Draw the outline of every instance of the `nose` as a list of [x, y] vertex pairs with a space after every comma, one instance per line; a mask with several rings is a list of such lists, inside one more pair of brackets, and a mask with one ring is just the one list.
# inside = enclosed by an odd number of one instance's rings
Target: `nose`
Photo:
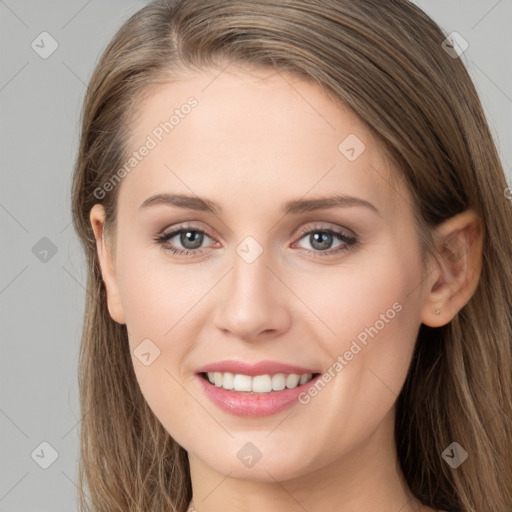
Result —
[[287, 306], [288, 301], [292, 299], [292, 295], [278, 276], [279, 272], [270, 267], [264, 251], [260, 256], [250, 263], [235, 252], [233, 260], [233, 267], [217, 288], [216, 306], [214, 316], [214, 323], [217, 328], [234, 337], [248, 341], [277, 337], [289, 328], [291, 321], [290, 310]]

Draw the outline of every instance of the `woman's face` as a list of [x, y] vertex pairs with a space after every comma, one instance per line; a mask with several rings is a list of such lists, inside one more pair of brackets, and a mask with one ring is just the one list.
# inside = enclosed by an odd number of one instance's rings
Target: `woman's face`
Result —
[[[282, 480], [305, 475], [365, 449], [368, 457], [379, 457], [377, 447], [392, 437], [395, 401], [403, 385], [413, 351], [428, 283], [422, 279], [419, 247], [408, 191], [389, 166], [378, 142], [351, 112], [336, 105], [315, 85], [288, 74], [268, 70], [231, 67], [225, 70], [203, 71], [157, 89], [147, 97], [133, 121], [129, 155], [119, 190], [114, 279], [108, 282], [109, 310], [115, 321], [126, 323], [135, 372], [146, 401], [169, 433], [197, 461], [226, 475], [263, 481]], [[149, 198], [164, 194], [189, 197], [166, 202]], [[301, 374], [313, 374], [314, 379], [294, 389]], [[212, 385], [200, 374], [208, 369], [217, 371]], [[161, 244], [156, 239], [182, 228]], [[227, 386], [257, 391], [224, 390]]]

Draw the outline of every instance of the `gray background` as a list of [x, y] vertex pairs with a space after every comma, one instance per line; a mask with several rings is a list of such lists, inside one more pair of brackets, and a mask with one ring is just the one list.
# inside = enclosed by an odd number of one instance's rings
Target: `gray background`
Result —
[[[77, 366], [85, 291], [85, 262], [71, 224], [70, 205], [70, 184], [78, 138], [78, 120], [85, 87], [100, 54], [121, 23], [147, 2], [141, 1], [101, 0], [0, 0], [0, 145], [1, 152], [0, 225], [2, 234], [0, 278], [0, 327], [1, 331], [0, 376], [0, 512], [55, 512], [76, 510], [76, 475], [80, 421], [77, 379]], [[512, 0], [422, 0], [416, 2], [449, 33], [456, 30], [468, 41], [469, 47], [462, 57], [475, 81], [511, 184], [512, 147], [508, 143], [512, 130], [512, 87], [511, 44]], [[44, 60], [30, 45], [45, 30], [58, 42], [58, 49]], [[42, 442], [48, 442], [59, 455], [46, 470], [40, 464], [52, 462], [51, 451]], [[45, 51], [51, 48], [49, 39], [45, 39]]]

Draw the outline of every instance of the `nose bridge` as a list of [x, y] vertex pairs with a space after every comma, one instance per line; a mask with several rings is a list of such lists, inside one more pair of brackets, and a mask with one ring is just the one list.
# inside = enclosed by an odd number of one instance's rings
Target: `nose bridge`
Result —
[[277, 288], [282, 285], [267, 267], [272, 265], [269, 250], [266, 249], [252, 237], [246, 237], [235, 249], [232, 261], [232, 269], [223, 290], [223, 296], [217, 308], [215, 319], [217, 327], [242, 337], [250, 338], [263, 331], [280, 330], [285, 326], [288, 317], [285, 306], [283, 294]]
[[238, 303], [240, 310], [250, 305], [258, 306], [261, 311], [267, 306], [271, 296], [269, 288], [273, 287], [272, 278], [272, 274], [266, 266], [270, 264], [268, 251], [263, 248], [253, 237], [248, 237], [236, 247], [235, 254], [233, 258], [233, 270], [230, 282], [230, 297], [236, 306]]
[[233, 272], [231, 285], [233, 286], [233, 292], [240, 295], [239, 299], [245, 297], [250, 298], [251, 295], [266, 295], [265, 290], [272, 284], [268, 281], [271, 274], [267, 267], [269, 260], [267, 253], [263, 254], [263, 248], [250, 241], [244, 241], [236, 249], [236, 254], [233, 259]]

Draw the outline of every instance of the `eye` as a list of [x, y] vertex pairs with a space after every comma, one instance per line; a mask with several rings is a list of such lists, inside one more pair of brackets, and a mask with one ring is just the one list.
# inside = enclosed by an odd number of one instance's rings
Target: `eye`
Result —
[[[182, 225], [169, 232], [158, 235], [155, 238], [155, 242], [162, 246], [174, 254], [183, 255], [187, 255], [191, 254], [196, 255], [203, 253], [199, 249], [203, 243], [205, 238], [211, 238], [207, 232], [194, 226]], [[184, 248], [176, 248], [176, 243], [181, 244]], [[169, 243], [173, 238], [177, 238], [177, 242]]]
[[[357, 238], [339, 229], [334, 229], [324, 226], [314, 226], [313, 228], [302, 230], [300, 233], [301, 237], [300, 240], [305, 239], [309, 243], [313, 250], [309, 249], [305, 249], [307, 253], [313, 256], [332, 256], [349, 250], [353, 248], [357, 242]], [[335, 250], [329, 250], [332, 244], [337, 241], [341, 242], [340, 243]]]
[[[306, 253], [313, 256], [330, 256], [350, 250], [358, 242], [355, 237], [341, 230], [328, 227], [322, 225], [307, 229], [303, 229], [300, 233], [300, 240], [305, 239], [313, 249], [305, 249]], [[159, 234], [154, 238], [155, 242], [174, 254], [181, 255], [199, 255], [204, 252], [200, 249], [206, 238], [213, 239], [207, 231], [191, 225], [181, 225], [166, 233]], [[331, 245], [337, 241], [340, 242], [336, 249], [330, 250]], [[178, 243], [184, 248], [175, 247]], [[178, 239], [172, 242], [174, 238]]]

